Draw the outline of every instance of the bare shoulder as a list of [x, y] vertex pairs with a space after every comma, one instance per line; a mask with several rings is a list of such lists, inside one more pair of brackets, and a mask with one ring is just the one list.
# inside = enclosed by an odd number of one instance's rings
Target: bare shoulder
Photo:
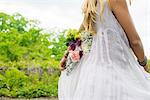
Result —
[[127, 9], [127, 4], [126, 0], [109, 0], [111, 8], [113, 9], [111, 10], [114, 10], [119, 7], [119, 8], [126, 9]]

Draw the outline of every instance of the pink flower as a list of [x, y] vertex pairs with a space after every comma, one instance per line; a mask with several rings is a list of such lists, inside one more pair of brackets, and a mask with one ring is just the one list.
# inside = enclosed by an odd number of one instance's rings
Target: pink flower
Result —
[[71, 50], [69, 51], [72, 61], [75, 62], [79, 61], [80, 59], [79, 51], [75, 51]]

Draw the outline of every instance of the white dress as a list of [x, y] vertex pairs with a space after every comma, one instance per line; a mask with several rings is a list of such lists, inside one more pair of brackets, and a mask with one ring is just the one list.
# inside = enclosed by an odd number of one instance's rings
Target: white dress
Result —
[[[59, 78], [58, 87], [58, 94], [59, 100], [150, 100], [150, 74], [149, 74], [138, 64], [132, 51], [129, 45], [129, 43], [125, 33], [123, 29], [116, 19], [109, 7], [107, 1], [108, 0], [104, 0], [104, 4], [103, 21], [99, 20], [99, 14], [97, 15], [96, 20], [97, 34], [93, 37], [93, 41], [90, 53], [87, 54], [82, 57], [79, 63], [73, 71], [69, 76], [66, 75], [66, 71], [61, 71], [61, 74]], [[100, 11], [100, 5], [98, 2], [97, 10]]]

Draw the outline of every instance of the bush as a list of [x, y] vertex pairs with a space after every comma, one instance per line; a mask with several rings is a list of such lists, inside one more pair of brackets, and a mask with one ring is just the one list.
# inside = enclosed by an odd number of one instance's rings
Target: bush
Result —
[[25, 73], [15, 68], [12, 68], [7, 70], [4, 75], [1, 75], [0, 73], [0, 92], [1, 96], [14, 97], [24, 97], [28, 98], [41, 97], [50, 97], [55, 96], [55, 98], [58, 94], [57, 93], [58, 89], [57, 88], [59, 76], [58, 77], [58, 72], [53, 73], [55, 74], [49, 75], [49, 74], [45, 72], [43, 73], [41, 79], [38, 73], [30, 74], [29, 76], [25, 75]]
[[[9, 15], [4, 13], [0, 13], [0, 96], [17, 97], [26, 97], [28, 98], [46, 96], [57, 96], [57, 84], [59, 75], [58, 66], [60, 60], [66, 47], [65, 42], [65, 31], [59, 32], [60, 34], [58, 35], [54, 32], [48, 32], [38, 26], [38, 21], [34, 20], [30, 20], [17, 13], [12, 15]], [[43, 70], [43, 72], [39, 74], [38, 72], [33, 71], [32, 73], [28, 73], [29, 68], [39, 68]], [[52, 74], [50, 74], [46, 71], [50, 68], [51, 68], [55, 70]]]
[[19, 68], [26, 67], [26, 68], [31, 67], [38, 67], [47, 68], [49, 67], [58, 68], [58, 65], [61, 58], [63, 54], [63, 52], [66, 48], [65, 41], [65, 31], [59, 32], [59, 35], [58, 35], [54, 32], [48, 32], [38, 26], [38, 21], [32, 20], [27, 19], [21, 15], [20, 14], [8, 15], [4, 13], [0, 13], [0, 60], [0, 66], [11, 67], [15, 67]]

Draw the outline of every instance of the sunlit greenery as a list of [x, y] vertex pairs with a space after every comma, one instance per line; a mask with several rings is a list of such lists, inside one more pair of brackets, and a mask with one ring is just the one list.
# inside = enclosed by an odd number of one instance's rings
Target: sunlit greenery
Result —
[[38, 26], [39, 21], [33, 20], [29, 20], [19, 14], [9, 15], [4, 13], [0, 13], [0, 96], [19, 97], [25, 97], [32, 98], [30, 97], [52, 96], [57, 96], [57, 88], [58, 78], [60, 73], [58, 69], [58, 65], [61, 58], [66, 48], [65, 30], [56, 34], [55, 32], [50, 32], [46, 31]]
[[29, 20], [25, 18], [19, 14], [15, 14], [11, 16], [4, 13], [0, 13], [0, 66], [10, 67], [14, 66], [15, 67], [44, 67], [42, 68], [51, 67], [57, 67], [58, 63], [58, 62], [63, 54], [63, 52], [66, 48], [64, 35], [65, 31], [60, 33], [61, 34], [57, 35], [54, 33], [50, 33], [46, 32], [42, 29], [37, 26], [37, 21], [31, 20]]

